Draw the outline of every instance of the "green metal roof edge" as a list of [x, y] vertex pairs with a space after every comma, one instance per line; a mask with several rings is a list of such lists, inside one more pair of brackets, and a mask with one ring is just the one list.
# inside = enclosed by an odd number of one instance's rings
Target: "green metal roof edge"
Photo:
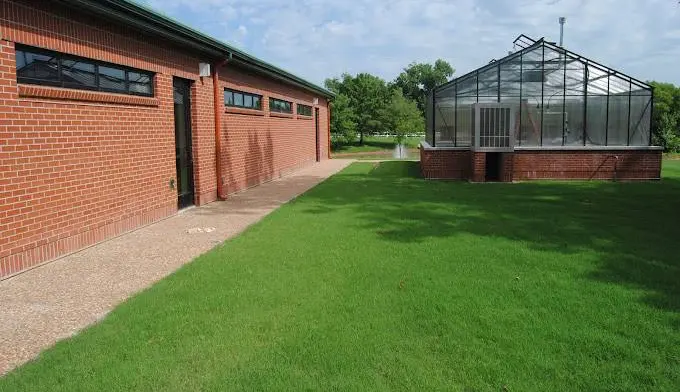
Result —
[[301, 85], [309, 89], [320, 93], [329, 98], [335, 97], [334, 93], [316, 84], [306, 80], [274, 65], [258, 58], [244, 51], [212, 37], [186, 25], [147, 6], [131, 0], [106, 0], [97, 2], [96, 6], [101, 9], [109, 9], [112, 5], [120, 7], [152, 22], [157, 23], [174, 32], [192, 39], [212, 48], [214, 50], [227, 52], [237, 57], [241, 58], [246, 62], [265, 69], [265, 70], [281, 76], [286, 79]]

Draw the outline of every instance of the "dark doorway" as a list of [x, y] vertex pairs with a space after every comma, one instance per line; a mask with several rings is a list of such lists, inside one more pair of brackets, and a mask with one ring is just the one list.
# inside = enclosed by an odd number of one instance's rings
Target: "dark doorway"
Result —
[[500, 181], [500, 173], [501, 153], [494, 152], [486, 153], [485, 160], [485, 181], [489, 181], [491, 182], [496, 181]]
[[316, 158], [316, 162], [320, 162], [320, 145], [319, 124], [319, 109], [315, 107], [315, 138]]
[[178, 208], [183, 208], [194, 204], [194, 189], [193, 174], [191, 125], [190, 110], [190, 93], [191, 81], [179, 78], [173, 78], [174, 119], [175, 123], [176, 163], [176, 172], [178, 196]]

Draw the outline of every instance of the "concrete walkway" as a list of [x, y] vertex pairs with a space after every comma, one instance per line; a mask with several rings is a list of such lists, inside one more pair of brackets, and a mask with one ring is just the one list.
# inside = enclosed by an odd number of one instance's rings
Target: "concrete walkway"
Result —
[[347, 166], [352, 160], [333, 160], [322, 162], [300, 170], [291, 175], [236, 194], [225, 201], [211, 203], [205, 206], [185, 210], [167, 219], [94, 246], [0, 282], [0, 375], [29, 360], [58, 341], [73, 335], [83, 328], [101, 319], [117, 305], [130, 296], [168, 275], [186, 263], [225, 240], [239, 233], [277, 208]]

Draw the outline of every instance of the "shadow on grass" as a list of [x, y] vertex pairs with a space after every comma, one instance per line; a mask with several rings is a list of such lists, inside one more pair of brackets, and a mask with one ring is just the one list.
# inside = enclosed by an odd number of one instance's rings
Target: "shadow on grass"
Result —
[[358, 215], [357, 227], [367, 228], [386, 241], [417, 242], [436, 237], [451, 237], [460, 233], [521, 241], [533, 249], [572, 254], [587, 250], [595, 251], [600, 259], [598, 269], [587, 276], [592, 279], [626, 285], [646, 290], [649, 294], [643, 299], [651, 306], [680, 313], [680, 257], [677, 245], [680, 234], [680, 208], [680, 176], [667, 177], [657, 182], [622, 183], [608, 182], [532, 182], [513, 184], [473, 184], [462, 182], [427, 181], [419, 178], [418, 162], [389, 162], [356, 164], [307, 195], [319, 202], [308, 213], [321, 214], [338, 206], [348, 207]]

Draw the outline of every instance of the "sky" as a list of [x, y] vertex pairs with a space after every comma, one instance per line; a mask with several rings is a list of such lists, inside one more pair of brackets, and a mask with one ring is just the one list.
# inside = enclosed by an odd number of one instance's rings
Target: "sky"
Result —
[[410, 62], [432, 62], [440, 58], [449, 62], [456, 71], [454, 75], [462, 75], [506, 55], [512, 48], [512, 41], [520, 34], [555, 41], [559, 39], [558, 16], [566, 17], [564, 44], [566, 48], [641, 80], [655, 80], [680, 84], [680, 5], [677, 0], [524, 0], [298, 0], [292, 1], [270, 0], [140, 0], [146, 5], [189, 26], [317, 84], [322, 84], [325, 79], [347, 73], [368, 72], [392, 81]]

